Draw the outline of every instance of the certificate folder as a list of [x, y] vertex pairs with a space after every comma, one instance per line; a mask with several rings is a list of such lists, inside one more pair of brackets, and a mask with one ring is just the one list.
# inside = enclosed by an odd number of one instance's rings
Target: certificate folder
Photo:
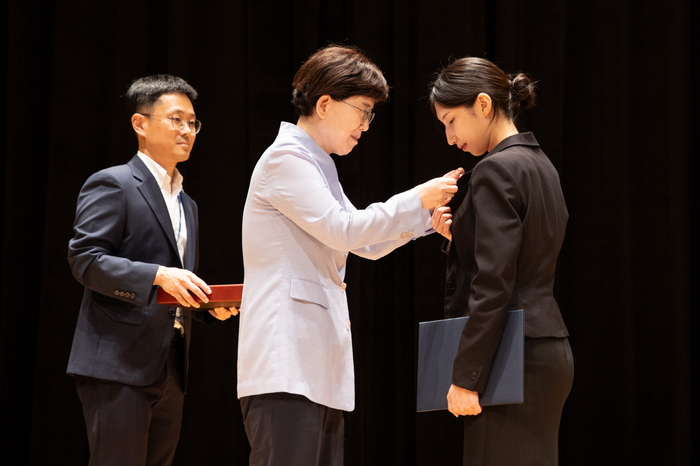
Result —
[[[461, 335], [468, 317], [460, 317], [419, 323], [418, 373], [417, 380], [417, 412], [447, 409], [446, 397], [452, 382], [453, 363], [457, 352]], [[481, 406], [523, 403], [524, 399], [523, 385], [524, 355], [523, 310], [508, 311], [505, 329], [493, 361], [490, 375], [484, 392], [480, 397]]]

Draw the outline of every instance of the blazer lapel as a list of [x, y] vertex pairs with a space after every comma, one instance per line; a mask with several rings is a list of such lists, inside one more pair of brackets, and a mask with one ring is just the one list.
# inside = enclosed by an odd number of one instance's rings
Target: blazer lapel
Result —
[[451, 209], [453, 215], [455, 214], [462, 204], [466, 195], [468, 191], [469, 186], [469, 182], [472, 174], [472, 169], [462, 175], [459, 180], [457, 180], [458, 191], [450, 201], [448, 205]]
[[154, 178], [148, 169], [136, 155], [129, 163], [135, 178], [142, 182], [137, 187], [151, 208], [170, 244], [175, 256], [179, 258], [178, 250], [170, 216], [161, 191]]
[[344, 198], [338, 176], [336, 165], [330, 155], [323, 153], [325, 154], [314, 154], [314, 158], [317, 162], [319, 167], [327, 182], [334, 197], [345, 208]]
[[314, 162], [325, 179], [334, 198], [345, 208], [347, 208], [344, 202], [345, 198], [339, 181], [336, 164], [330, 155], [326, 153], [310, 135], [299, 128], [289, 123], [282, 123], [280, 130], [280, 136], [284, 133], [298, 138], [300, 143], [309, 150], [310, 159]]
[[184, 189], [181, 193], [181, 197], [184, 213], [187, 230], [187, 241], [183, 267], [193, 272], [196, 268], [197, 247], [198, 243], [197, 239], [198, 229], [197, 220], [195, 216], [194, 208], [194, 204], [190, 197], [185, 194]]

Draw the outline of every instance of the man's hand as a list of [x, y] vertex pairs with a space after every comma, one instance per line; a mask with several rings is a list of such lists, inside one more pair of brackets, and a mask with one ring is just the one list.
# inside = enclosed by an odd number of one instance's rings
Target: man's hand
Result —
[[482, 409], [479, 403], [479, 396], [477, 392], [471, 391], [451, 384], [447, 397], [448, 405], [448, 411], [455, 415], [457, 417], [460, 415], [476, 415], [481, 413]]
[[451, 208], [442, 204], [434, 210], [431, 220], [432, 227], [440, 234], [450, 241], [452, 240], [451, 228], [452, 218]]
[[227, 307], [218, 307], [208, 311], [217, 319], [222, 321], [234, 316], [238, 315], [239, 309], [235, 307], [225, 308]]
[[156, 274], [153, 284], [161, 287], [168, 293], [177, 299], [181, 306], [199, 308], [200, 306], [196, 299], [189, 293], [191, 292], [198, 297], [201, 301], [205, 303], [209, 301], [207, 294], [211, 294], [211, 290], [205, 282], [189, 270], [183, 269], [160, 266]]

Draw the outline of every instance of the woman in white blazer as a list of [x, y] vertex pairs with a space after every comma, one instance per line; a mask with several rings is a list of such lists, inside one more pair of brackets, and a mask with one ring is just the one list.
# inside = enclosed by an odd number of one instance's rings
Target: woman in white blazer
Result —
[[343, 412], [354, 409], [354, 377], [350, 325], [344, 280], [346, 260], [350, 252], [373, 260], [430, 231], [430, 210], [454, 195], [460, 170], [430, 181], [359, 211], [344, 195], [331, 154], [346, 155], [358, 144], [363, 131], [368, 131], [374, 105], [387, 99], [389, 89], [381, 71], [356, 47], [328, 46], [313, 54], [298, 71], [293, 81], [293, 103], [299, 118], [296, 124], [282, 122], [276, 141], [262, 154], [253, 172], [243, 214], [242, 238], [245, 273], [238, 352], [238, 390], [246, 431], [251, 446], [250, 465], [341, 465], [343, 461]]

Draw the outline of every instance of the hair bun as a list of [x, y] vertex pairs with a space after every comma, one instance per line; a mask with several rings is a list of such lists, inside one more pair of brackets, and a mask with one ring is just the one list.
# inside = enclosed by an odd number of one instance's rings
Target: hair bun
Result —
[[511, 91], [511, 109], [516, 116], [520, 111], [529, 109], [535, 106], [536, 97], [535, 88], [535, 82], [533, 82], [529, 76], [523, 73], [517, 73], [509, 76]]

